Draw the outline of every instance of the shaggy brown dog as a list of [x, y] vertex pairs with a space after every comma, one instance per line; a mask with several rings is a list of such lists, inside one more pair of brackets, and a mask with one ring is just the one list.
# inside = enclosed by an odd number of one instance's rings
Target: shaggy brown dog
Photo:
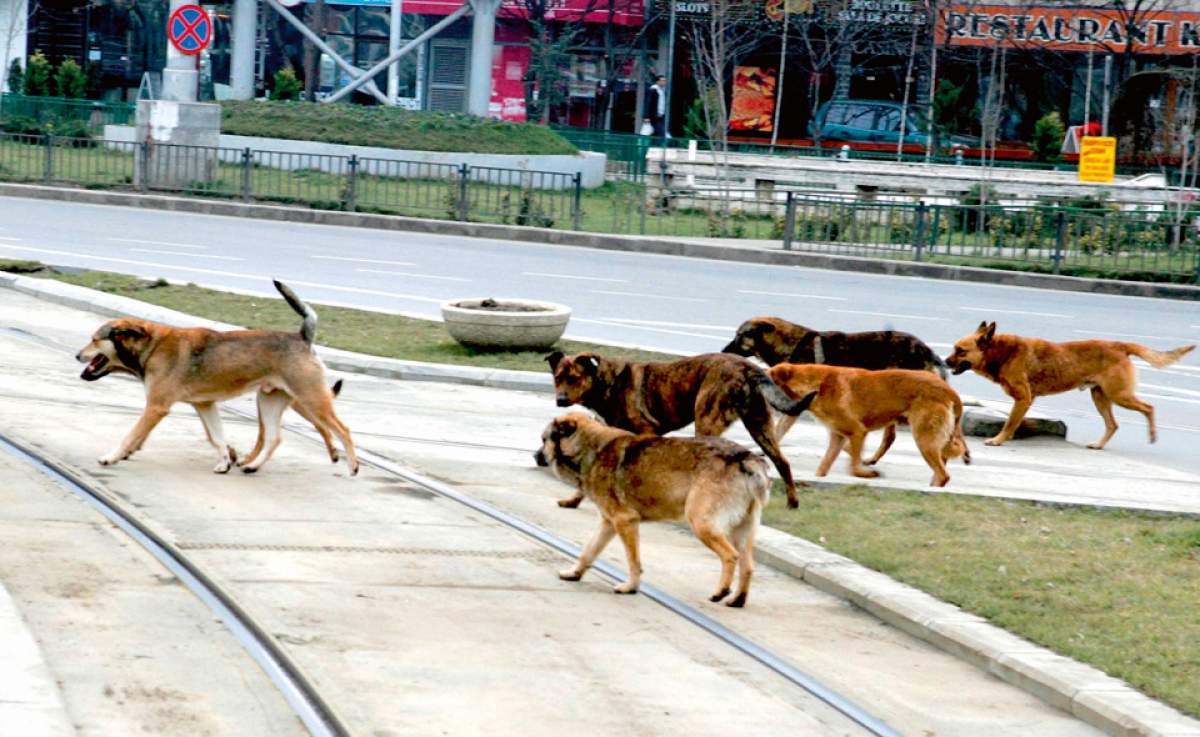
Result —
[[538, 466], [549, 466], [559, 478], [577, 487], [594, 501], [601, 515], [601, 525], [572, 568], [559, 573], [560, 579], [578, 581], [615, 535], [620, 535], [626, 553], [630, 578], [613, 589], [617, 593], [636, 593], [642, 572], [638, 534], [640, 522], [686, 519], [697, 537], [720, 558], [722, 568], [718, 586], [710, 601], [720, 601], [730, 594], [736, 566], [739, 575], [736, 594], [726, 605], [741, 608], [746, 602], [753, 570], [753, 543], [763, 507], [767, 504], [770, 483], [765, 461], [740, 445], [718, 438], [667, 438], [635, 435], [578, 414], [556, 417], [542, 433], [542, 446], [535, 455]]
[[943, 379], [947, 378], [945, 365], [932, 349], [915, 336], [907, 333], [888, 330], [851, 333], [832, 331], [817, 331], [774, 317], [757, 317], [744, 322], [723, 352], [746, 356], [756, 356], [771, 366], [784, 362], [800, 364], [811, 363], [853, 367], [875, 370], [894, 368], [937, 371]]
[[1156, 368], [1169, 366], [1194, 349], [1194, 345], [1183, 346], [1167, 352], [1160, 352], [1138, 344], [1103, 340], [1090, 340], [1056, 343], [1036, 338], [996, 333], [996, 323], [982, 322], [975, 332], [957, 341], [953, 353], [945, 360], [956, 375], [971, 370], [999, 384], [1014, 401], [1009, 418], [999, 433], [986, 441], [986, 445], [1000, 445], [1011, 439], [1036, 397], [1060, 393], [1073, 389], [1089, 387], [1093, 401], [1105, 424], [1104, 436], [1086, 447], [1102, 449], [1119, 427], [1112, 414], [1113, 403], [1142, 413], [1147, 419], [1151, 444], [1157, 439], [1153, 407], [1135, 397], [1136, 370], [1129, 356], [1138, 356]]
[[[808, 400], [793, 401], [772, 382], [764, 370], [744, 358], [723, 354], [707, 354], [665, 363], [635, 363], [603, 358], [591, 352], [568, 356], [556, 351], [546, 358], [553, 372], [557, 404], [562, 407], [579, 404], [596, 412], [608, 425], [641, 434], [666, 434], [694, 422], [696, 435], [720, 436], [738, 418], [773, 463], [784, 482], [790, 507], [798, 506], [796, 487], [789, 465], [778, 444], [770, 407], [795, 417], [804, 411]], [[564, 507], [576, 507], [583, 497], [579, 495], [559, 502]]]
[[192, 404], [203, 422], [208, 439], [218, 451], [219, 461], [213, 472], [227, 473], [237, 456], [225, 442], [217, 402], [257, 390], [262, 454], [248, 459], [242, 470], [252, 474], [268, 460], [279, 444], [282, 414], [292, 406], [322, 433], [334, 461], [338, 460], [328, 435], [336, 434], [342, 442], [353, 476], [359, 467], [350, 433], [337, 417], [333, 407], [334, 393], [325, 380], [324, 367], [311, 348], [318, 316], [288, 288], [276, 280], [275, 285], [291, 307], [304, 318], [300, 332], [256, 331], [219, 332], [204, 328], [178, 328], [142, 320], [122, 319], [105, 322], [75, 358], [86, 365], [80, 377], [91, 382], [116, 371], [136, 375], [145, 384], [147, 400], [143, 415], [116, 449], [98, 460], [104, 466], [122, 461], [141, 448], [149, 434], [177, 401]]
[[[969, 464], [970, 458], [961, 427], [962, 403], [957, 393], [939, 378], [925, 371], [894, 369], [877, 371], [811, 364], [780, 364], [770, 370], [771, 377], [792, 397], [802, 396], [814, 391], [818, 393], [809, 411], [829, 429], [830, 442], [816, 472], [817, 477], [825, 476], [839, 453], [848, 441], [851, 473], [856, 477], [875, 478], [879, 472], [862, 468], [861, 453], [868, 432], [883, 428], [885, 432], [884, 440], [876, 454], [866, 465], [874, 465], [894, 442], [897, 422], [907, 420], [920, 453], [934, 473], [931, 486], [942, 487], [951, 479], [944, 464], [947, 460], [961, 456]], [[781, 436], [788, 428], [781, 428]]]

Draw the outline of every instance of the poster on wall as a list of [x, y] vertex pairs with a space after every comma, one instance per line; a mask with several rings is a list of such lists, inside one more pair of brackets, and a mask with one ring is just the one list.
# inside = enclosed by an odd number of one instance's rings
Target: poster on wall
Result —
[[735, 70], [733, 89], [733, 99], [730, 120], [730, 129], [736, 131], [748, 131], [771, 132], [773, 128], [777, 78], [776, 69], [747, 66], [738, 66]]
[[524, 77], [530, 61], [530, 50], [528, 46], [500, 45], [493, 48], [492, 79], [492, 90], [489, 106], [489, 117], [512, 122], [526, 122], [526, 115]]

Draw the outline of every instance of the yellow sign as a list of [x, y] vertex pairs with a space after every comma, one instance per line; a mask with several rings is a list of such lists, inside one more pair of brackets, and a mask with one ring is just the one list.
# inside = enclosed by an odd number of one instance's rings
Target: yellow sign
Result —
[[1080, 145], [1078, 178], [1080, 182], [1111, 183], [1114, 178], [1116, 158], [1116, 139], [1112, 137], [1083, 136]]

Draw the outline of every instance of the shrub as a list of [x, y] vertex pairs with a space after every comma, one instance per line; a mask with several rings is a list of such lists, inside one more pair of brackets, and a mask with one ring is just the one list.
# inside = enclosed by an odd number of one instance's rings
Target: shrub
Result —
[[34, 135], [41, 135], [43, 132], [43, 126], [35, 119], [29, 116], [15, 115], [13, 116], [8, 116], [0, 120], [0, 129], [7, 133]]
[[11, 94], [23, 94], [25, 75], [19, 59], [14, 58], [9, 67], [7, 73], [7, 88]]
[[55, 89], [58, 95], [64, 98], [81, 99], [86, 97], [87, 83], [87, 76], [77, 62], [71, 59], [64, 59], [59, 66], [54, 76]]
[[283, 101], [291, 101], [298, 100], [303, 89], [303, 85], [297, 77], [291, 66], [286, 66], [277, 71], [274, 76], [273, 85], [270, 95], [270, 100]]
[[1039, 161], [1046, 162], [1053, 162], [1061, 159], [1061, 146], [1064, 139], [1066, 130], [1063, 121], [1057, 112], [1050, 112], [1038, 120], [1034, 127], [1032, 139], [1030, 145], [1035, 158]]
[[25, 73], [23, 93], [28, 96], [51, 96], [52, 68], [46, 57], [39, 51], [29, 57]]

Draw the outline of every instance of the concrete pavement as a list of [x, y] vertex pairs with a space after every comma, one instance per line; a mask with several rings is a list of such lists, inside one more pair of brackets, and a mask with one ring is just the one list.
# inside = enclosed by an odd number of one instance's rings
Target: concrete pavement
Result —
[[[750, 733], [841, 733], [834, 720], [745, 665], [655, 618], [640, 601], [602, 595], [562, 614], [558, 593], [604, 593], [607, 585], [590, 577], [576, 589], [551, 579], [553, 562], [503, 536], [477, 532], [478, 522], [417, 489], [371, 473], [353, 484], [328, 469], [318, 449], [291, 438], [259, 478], [215, 477], [195, 418], [179, 410], [160, 428], [137, 460], [103, 472], [104, 480], [255, 600], [254, 610], [297, 647], [297, 654], [364, 721], [413, 707], [434, 724], [462, 701], [454, 697], [477, 686], [497, 693], [471, 707], [468, 724], [495, 725], [507, 708], [499, 701], [530, 698], [544, 677], [558, 703], [538, 705], [527, 720], [577, 732], [652, 733], [681, 724], [658, 716], [653, 705], [681, 708], [680, 694], [657, 691], [662, 671], [691, 695], [682, 708], [705, 711], [730, 699], [724, 674], [739, 673], [738, 714], [756, 713]], [[873, 611], [901, 629], [892, 629], [789, 577], [761, 567], [749, 610], [734, 614], [713, 606], [711, 614], [802, 664], [907, 734], [1088, 734], [1088, 727], [899, 631], [916, 633], [1014, 682], [1047, 690], [1039, 696], [1115, 733], [1139, 718], [1141, 734], [1200, 734], [1200, 728], [1109, 678], [994, 630], [973, 618], [884, 579], [812, 546], [773, 545], [763, 535], [775, 564]], [[351, 377], [338, 407], [360, 443], [578, 541], [588, 537], [596, 521], [588, 509], [568, 513], [552, 505], [565, 488], [532, 467], [528, 456], [545, 421], [559, 411], [541, 394], [439, 383], [400, 382], [361, 376]], [[122, 433], [142, 404], [140, 386], [116, 379], [83, 385], [65, 353], [81, 344], [102, 318], [0, 290], [0, 348], [14, 360], [0, 370], [0, 416], [72, 465], [87, 469], [113, 439], [98, 437], [92, 427], [110, 426]], [[644, 530], [647, 578], [687, 601], [702, 601], [717, 566], [683, 531], [661, 526]], [[527, 668], [514, 668], [492, 629], [498, 622], [525, 654], [529, 610], [543, 613], [544, 636], [573, 642], [549, 671], [539, 668], [545, 645], [518, 658]], [[390, 688], [386, 698], [370, 691], [375, 678], [408, 684], [416, 672], [452, 690], [430, 707]], [[785, 448], [799, 470], [815, 464], [817, 428], [797, 426]], [[495, 590], [502, 597], [445, 602], [446, 594], [470, 580], [469, 589]], [[903, 467], [916, 454], [901, 437], [885, 470]], [[760, 692], [789, 705], [786, 711], [748, 709]], [[588, 624], [627, 623], [597, 640], [583, 636]], [[451, 639], [426, 631], [430, 620], [459, 623]], [[252, 439], [253, 427], [236, 421], [230, 433], [240, 448]], [[699, 683], [713, 683], [714, 691], [692, 684], [696, 663], [711, 663]], [[483, 651], [483, 664], [464, 674], [458, 663]], [[384, 618], [368, 603], [342, 605], [350, 593], [383, 606]], [[309, 556], [317, 548], [342, 552], [340, 562]], [[588, 651], [617, 662], [600, 673]], [[978, 463], [996, 472], [998, 459], [985, 452]], [[512, 557], [533, 570], [515, 572], [502, 562]], [[370, 551], [404, 562], [380, 567]], [[731, 726], [727, 716], [714, 717], [723, 734]], [[606, 699], [603, 718], [593, 715], [598, 699]], [[450, 567], [423, 559], [450, 556]], [[587, 663], [589, 678], [580, 685], [579, 668]], [[627, 709], [630, 692], [638, 695], [633, 713]], [[707, 734], [711, 721], [690, 726]], [[428, 644], [413, 648], [414, 631]], [[674, 643], [664, 653], [655, 637]], [[689, 654], [673, 666], [671, 653]], [[513, 694], [511, 684], [530, 684]]]

